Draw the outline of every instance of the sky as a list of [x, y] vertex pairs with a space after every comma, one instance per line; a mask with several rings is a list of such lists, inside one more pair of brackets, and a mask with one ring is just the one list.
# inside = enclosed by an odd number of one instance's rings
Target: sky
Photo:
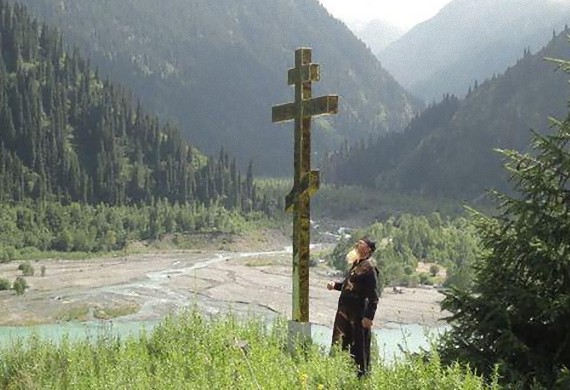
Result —
[[405, 30], [409, 29], [415, 25], [432, 17], [444, 6], [452, 0], [319, 0], [322, 5], [335, 17], [341, 20], [350, 26], [366, 23], [374, 19], [379, 19], [390, 23]]

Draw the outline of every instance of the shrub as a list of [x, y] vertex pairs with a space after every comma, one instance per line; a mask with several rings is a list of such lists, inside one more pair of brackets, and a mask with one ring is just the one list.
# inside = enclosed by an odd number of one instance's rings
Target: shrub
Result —
[[430, 278], [430, 276], [428, 273], [422, 272], [420, 273], [419, 274], [419, 279], [421, 284], [425, 285], [429, 285], [433, 284], [433, 283]]
[[65, 229], [55, 238], [55, 239], [52, 244], [52, 249], [59, 251], [66, 252], [71, 250], [73, 246], [72, 242], [73, 238], [69, 230]]
[[18, 270], [21, 270], [24, 277], [25, 276], [33, 276], [35, 272], [35, 270], [33, 266], [32, 266], [30, 262], [24, 262], [19, 265]]
[[412, 288], [417, 287], [420, 282], [420, 278], [418, 274], [414, 274], [412, 275], [406, 275], [402, 280], [400, 284], [407, 287], [411, 287]]
[[0, 247], [0, 263], [6, 263], [11, 261], [15, 259], [17, 254], [15, 248], [11, 246], [7, 246], [9, 247], [3, 247], [5, 248]]
[[13, 284], [13, 288], [15, 291], [17, 295], [23, 295], [25, 291], [26, 288], [28, 288], [27, 282], [23, 276], [18, 276], [14, 282]]
[[438, 273], [440, 269], [438, 265], [434, 264], [433, 263], [430, 267], [429, 271], [432, 277], [435, 277]]
[[0, 291], [10, 290], [11, 289], [11, 285], [10, 281], [4, 278], [0, 278]]

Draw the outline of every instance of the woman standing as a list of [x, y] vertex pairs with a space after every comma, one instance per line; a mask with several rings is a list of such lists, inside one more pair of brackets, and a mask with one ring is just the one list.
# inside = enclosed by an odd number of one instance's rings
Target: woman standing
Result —
[[375, 243], [366, 238], [361, 238], [356, 244], [354, 250], [346, 257], [352, 264], [347, 276], [343, 282], [328, 281], [327, 289], [341, 291], [334, 323], [332, 339], [333, 347], [339, 343], [343, 350], [348, 350], [358, 366], [358, 376], [361, 377], [369, 371], [370, 361], [371, 330], [380, 294], [378, 281], [379, 269], [371, 262], [370, 258], [376, 247]]

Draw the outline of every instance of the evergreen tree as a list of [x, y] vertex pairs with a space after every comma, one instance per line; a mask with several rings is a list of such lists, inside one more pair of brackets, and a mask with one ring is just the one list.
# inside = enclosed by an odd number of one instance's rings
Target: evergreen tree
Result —
[[[518, 388], [530, 388], [539, 385], [548, 388], [570, 388], [570, 259], [570, 115], [564, 122], [554, 121], [554, 134], [543, 136], [535, 133], [532, 142], [534, 153], [524, 154], [513, 151], [502, 151], [508, 157], [506, 166], [520, 196], [510, 196], [496, 192], [492, 193], [499, 203], [499, 215], [491, 216], [475, 213], [477, 227], [481, 235], [484, 251], [475, 269], [475, 284], [468, 290], [450, 289], [441, 306], [453, 314], [447, 319], [452, 328], [444, 338], [440, 348], [441, 356], [449, 362], [458, 360], [487, 375], [492, 375], [495, 366], [503, 381]], [[562, 63], [568, 69], [569, 63]]]
[[157, 118], [145, 113], [140, 103], [135, 106], [130, 95], [120, 87], [101, 79], [76, 50], [66, 53], [59, 34], [45, 25], [41, 26], [27, 15], [23, 7], [0, 0], [0, 152], [0, 197], [1, 201], [24, 200], [100, 203], [117, 206], [131, 204], [149, 203], [157, 199], [186, 204], [197, 201], [216, 205], [221, 199], [228, 208], [242, 208], [235, 191], [244, 185], [248, 190], [245, 196], [250, 204], [255, 204], [252, 172], [248, 173], [247, 182], [242, 182], [234, 164], [230, 167], [228, 154], [222, 148], [219, 158], [203, 158], [182, 139], [179, 130], [168, 124], [161, 126]]

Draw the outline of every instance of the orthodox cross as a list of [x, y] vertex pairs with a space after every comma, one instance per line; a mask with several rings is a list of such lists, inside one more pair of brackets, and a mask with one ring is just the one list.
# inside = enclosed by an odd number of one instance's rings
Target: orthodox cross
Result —
[[311, 82], [320, 80], [320, 72], [319, 65], [311, 63], [311, 48], [300, 48], [295, 51], [295, 68], [289, 69], [288, 74], [288, 85], [295, 85], [295, 102], [279, 105], [272, 107], [272, 122], [288, 121], [294, 119], [294, 179], [293, 188], [286, 197], [286, 211], [293, 211], [293, 285], [292, 320], [299, 322], [309, 322], [309, 266], [310, 224], [310, 197], [319, 189], [320, 177], [318, 170], [311, 170], [311, 136], [310, 129], [312, 116], [327, 114], [336, 114], [338, 110], [338, 95], [328, 95], [312, 99]]

